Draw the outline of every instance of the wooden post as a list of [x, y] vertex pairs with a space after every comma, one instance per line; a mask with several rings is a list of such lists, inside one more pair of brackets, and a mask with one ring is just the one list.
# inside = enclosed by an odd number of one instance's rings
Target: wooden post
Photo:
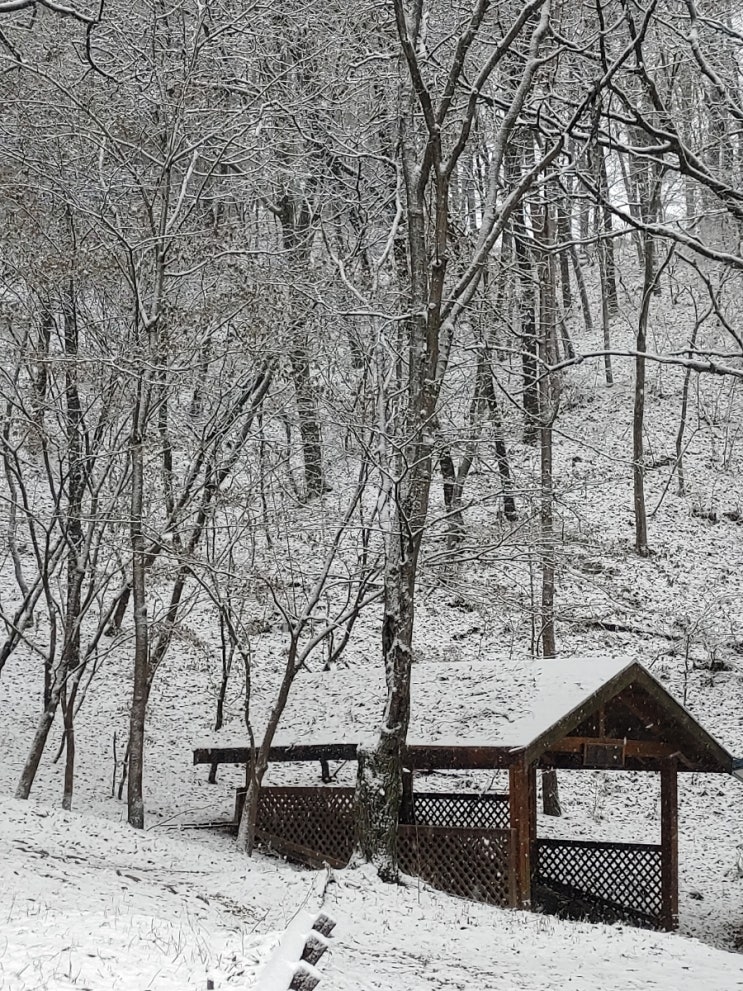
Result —
[[537, 773], [536, 764], [532, 764], [528, 769], [529, 809], [529, 858], [531, 883], [534, 883], [538, 865], [537, 834]]
[[515, 833], [516, 849], [515, 853], [516, 875], [515, 891], [516, 895], [516, 907], [526, 909], [531, 908], [531, 838], [532, 834], [531, 819], [532, 804], [530, 800], [530, 789], [531, 769], [524, 761], [509, 768], [509, 797], [511, 826]]
[[413, 785], [413, 772], [408, 770], [403, 770], [402, 775], [402, 792], [401, 803], [399, 813], [399, 824], [415, 824]]
[[666, 930], [675, 930], [678, 926], [678, 811], [677, 766], [675, 759], [666, 759], [661, 762], [661, 822], [662, 906], [661, 923]]

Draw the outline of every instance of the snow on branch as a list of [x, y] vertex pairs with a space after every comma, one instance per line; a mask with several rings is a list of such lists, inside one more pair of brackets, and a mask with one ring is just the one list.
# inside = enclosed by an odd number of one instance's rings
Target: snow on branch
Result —
[[71, 17], [89, 25], [99, 22], [100, 14], [93, 16], [79, 11], [73, 7], [59, 3], [54, 0], [0, 0], [0, 14], [10, 13], [37, 6], [45, 7], [58, 14]]

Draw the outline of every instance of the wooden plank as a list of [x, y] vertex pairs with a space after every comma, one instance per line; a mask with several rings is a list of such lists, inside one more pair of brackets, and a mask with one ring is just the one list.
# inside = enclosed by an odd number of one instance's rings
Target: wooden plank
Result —
[[637, 663], [631, 663], [603, 684], [590, 696], [569, 712], [557, 717], [554, 724], [532, 741], [527, 741], [526, 757], [529, 762], [536, 760], [548, 750], [552, 750], [555, 744], [562, 740], [590, 717], [596, 714], [601, 705], [607, 705], [607, 712], [611, 711], [611, 700], [631, 684], [640, 668]]
[[583, 757], [584, 766], [588, 768], [601, 769], [624, 768], [625, 762], [625, 748], [623, 744], [610, 744], [602, 741], [597, 744], [589, 743], [584, 744]]
[[424, 771], [440, 769], [487, 769], [508, 768], [521, 760], [523, 751], [514, 748], [490, 746], [433, 746], [415, 745], [406, 747], [403, 756], [403, 764], [406, 768]]
[[515, 852], [516, 870], [516, 906], [525, 910], [531, 908], [531, 857], [530, 840], [532, 829], [530, 821], [531, 809], [529, 790], [530, 769], [524, 760], [511, 768], [509, 774], [509, 787], [511, 826], [516, 832]]
[[328, 949], [328, 943], [325, 938], [311, 931], [307, 937], [301, 959], [314, 967]]
[[319, 976], [304, 963], [300, 963], [296, 969], [289, 985], [289, 991], [313, 991], [320, 982]]
[[313, 930], [318, 932], [327, 939], [331, 934], [336, 925], [336, 921], [322, 911], [318, 915], [312, 927]]
[[500, 843], [507, 844], [512, 833], [512, 829], [498, 829], [478, 827], [425, 826], [414, 824], [399, 824], [399, 833], [412, 837], [423, 837], [434, 841], [448, 834], [493, 840]]
[[[357, 744], [353, 743], [347, 744], [316, 744], [272, 747], [269, 752], [269, 762], [295, 762], [336, 760], [343, 761], [356, 759]], [[250, 761], [251, 747], [212, 747], [193, 749], [193, 764], [244, 764]]]
[[[440, 769], [487, 769], [506, 768], [519, 761], [522, 751], [507, 747], [479, 746], [441, 746], [415, 745], [404, 748], [403, 764], [406, 769], [429, 771]], [[334, 760], [343, 761], [357, 760], [357, 743], [343, 744], [314, 744], [272, 747], [269, 752], [269, 762], [301, 762]], [[246, 764], [250, 759], [250, 747], [211, 747], [193, 749], [193, 763], [214, 765], [225, 764]]]
[[536, 765], [531, 765], [528, 770], [529, 824], [529, 861], [531, 882], [534, 883], [538, 857], [537, 846], [537, 772]]
[[415, 790], [415, 799], [422, 799], [451, 800], [459, 800], [470, 801], [475, 804], [479, 802], [488, 803], [501, 803], [506, 804], [510, 801], [508, 793], [472, 792], [450, 792], [438, 791], [432, 792]]
[[[608, 767], [594, 768], [584, 763], [584, 757], [582, 753], [556, 753], [548, 750], [543, 756], [537, 759], [536, 763], [538, 768], [555, 768], [559, 770], [604, 770], [609, 772], [624, 771], [660, 772], [663, 760], [668, 758], [654, 757], [630, 757], [625, 754], [625, 762], [623, 767], [613, 765]], [[693, 765], [687, 765], [680, 761], [678, 769], [681, 772], [699, 770]]]
[[658, 741], [635, 740], [620, 738], [603, 738], [568, 736], [554, 744], [549, 750], [553, 753], [582, 753], [585, 747], [610, 747], [623, 748], [626, 756], [665, 758], [678, 755], [678, 747]]
[[[732, 757], [690, 714], [675, 698], [646, 671], [639, 666], [634, 682], [641, 691], [645, 691], [661, 708], [664, 730], [674, 739], [685, 738], [683, 749], [685, 756], [694, 761], [697, 769], [713, 773], [732, 773]], [[692, 746], [686, 745], [688, 740]]]
[[562, 839], [540, 838], [538, 842], [540, 846], [551, 847], [559, 847], [563, 846], [570, 847], [579, 847], [596, 850], [635, 850], [642, 849], [661, 850], [661, 846], [657, 844], [631, 843], [587, 840], [570, 840]]
[[678, 809], [677, 766], [675, 760], [669, 759], [661, 769], [661, 850], [662, 872], [662, 924], [666, 930], [675, 930], [678, 926]]

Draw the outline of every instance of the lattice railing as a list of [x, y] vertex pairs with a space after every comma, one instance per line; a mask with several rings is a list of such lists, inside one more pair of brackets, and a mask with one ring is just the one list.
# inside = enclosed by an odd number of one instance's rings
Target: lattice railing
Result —
[[474, 900], [507, 907], [515, 905], [513, 856], [514, 844], [511, 830], [493, 830], [402, 825], [399, 829], [399, 865], [403, 872], [420, 877], [433, 886], [445, 892]]
[[456, 793], [414, 793], [413, 805], [415, 822], [420, 825], [464, 828], [499, 829], [508, 829], [510, 824], [509, 801], [508, 795], [493, 794], [475, 795]]
[[[502, 906], [514, 905], [512, 856], [515, 846], [509, 829], [419, 825], [401, 825], [399, 833], [399, 862], [402, 871], [420, 877], [433, 886], [455, 895]], [[315, 867], [325, 861], [335, 864], [346, 864], [352, 854], [354, 835], [353, 803], [355, 790], [348, 788], [294, 788], [268, 787], [261, 790], [256, 827], [259, 843]], [[494, 819], [503, 803], [484, 803], [476, 797], [469, 796], [471, 802], [460, 805], [471, 818]], [[424, 804], [430, 796], [423, 795], [424, 807], [440, 812], [447, 808], [445, 801]], [[238, 795], [238, 815], [241, 808], [242, 795]]]
[[599, 915], [604, 907], [609, 917], [613, 914], [656, 925], [661, 924], [662, 910], [662, 868], [661, 847], [654, 845], [539, 839], [538, 844], [537, 871], [537, 884], [543, 884], [565, 896], [567, 906], [573, 898], [579, 906], [584, 903], [595, 906]]
[[[295, 847], [298, 859], [302, 859], [301, 850], [315, 854], [318, 860], [326, 859], [335, 863], [347, 863], [353, 850], [354, 828], [354, 788], [319, 788], [315, 787], [295, 788], [269, 787], [261, 790], [256, 823], [257, 831], [271, 837], [276, 837]], [[288, 849], [280, 852], [292, 852]]]

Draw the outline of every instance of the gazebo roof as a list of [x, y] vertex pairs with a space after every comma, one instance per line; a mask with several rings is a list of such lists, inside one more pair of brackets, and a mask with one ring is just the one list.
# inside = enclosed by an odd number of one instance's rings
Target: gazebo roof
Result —
[[[625, 659], [588, 659], [528, 661], [520, 663], [433, 663], [414, 665], [411, 716], [406, 764], [411, 767], [503, 768], [523, 762], [566, 768], [612, 768], [656, 770], [671, 757], [681, 770], [730, 773], [733, 758], [641, 664]], [[272, 760], [350, 759], [356, 752], [356, 743], [372, 738], [379, 720], [379, 700], [385, 696], [377, 666], [363, 675], [356, 668], [302, 676], [301, 693], [297, 685], [271, 755]], [[219, 747], [201, 747], [194, 759], [205, 763], [218, 749], [226, 760], [246, 751], [244, 745], [225, 748], [223, 735]], [[341, 704], [329, 705], [328, 685]]]

